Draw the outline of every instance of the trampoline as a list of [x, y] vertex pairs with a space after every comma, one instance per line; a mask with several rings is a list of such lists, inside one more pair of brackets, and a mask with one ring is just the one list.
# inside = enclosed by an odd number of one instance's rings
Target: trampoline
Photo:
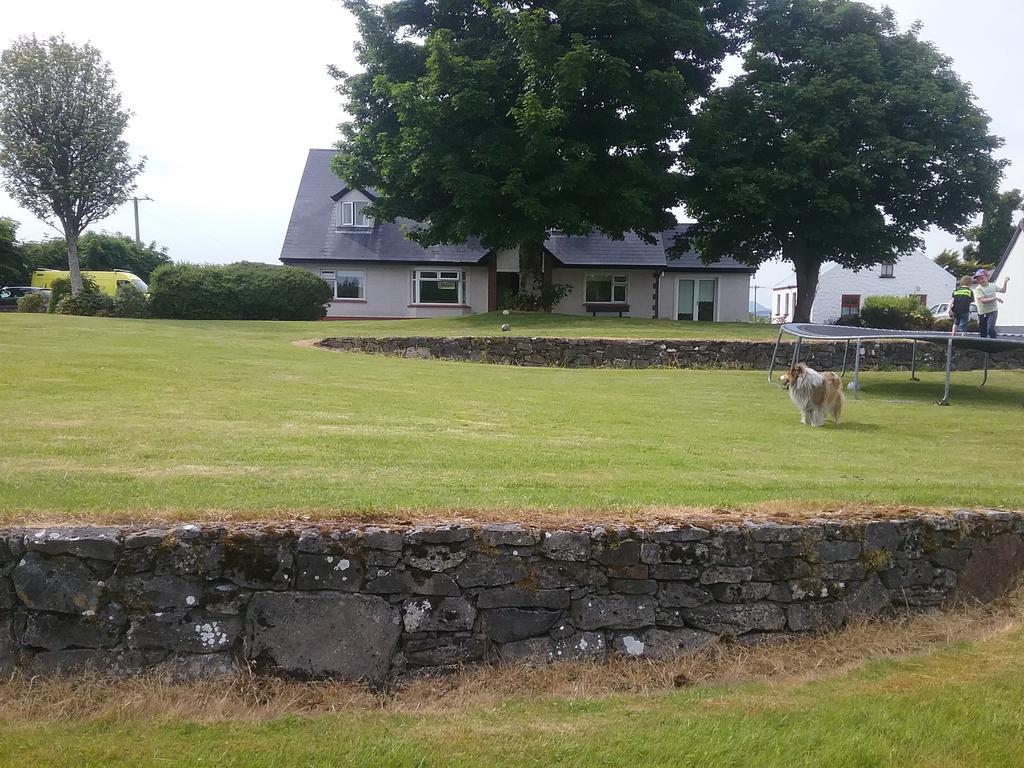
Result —
[[845, 344], [841, 377], [846, 375], [848, 356], [851, 343], [855, 343], [853, 390], [855, 399], [859, 392], [859, 377], [862, 342], [870, 340], [888, 340], [907, 341], [912, 342], [911, 379], [916, 381], [917, 346], [919, 342], [946, 346], [945, 385], [943, 398], [936, 404], [949, 405], [950, 384], [953, 350], [957, 346], [983, 351], [985, 355], [982, 387], [987, 383], [991, 354], [1024, 348], [1024, 334], [1002, 334], [993, 339], [970, 334], [953, 336], [946, 332], [893, 330], [804, 323], [788, 323], [781, 326], [772, 357], [767, 379], [771, 382], [783, 334], [789, 334], [796, 338], [793, 351], [791, 365], [799, 361], [802, 340], [830, 341]]

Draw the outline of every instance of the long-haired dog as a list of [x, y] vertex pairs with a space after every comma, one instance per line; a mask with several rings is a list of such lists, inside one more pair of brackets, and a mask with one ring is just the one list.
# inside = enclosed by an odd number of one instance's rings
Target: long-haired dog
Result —
[[831, 416], [835, 423], [839, 424], [844, 401], [842, 382], [838, 375], [830, 372], [821, 373], [812, 369], [803, 363], [796, 363], [789, 371], [782, 374], [780, 378], [781, 384], [789, 393], [791, 399], [801, 411], [801, 422], [816, 427], [824, 425], [827, 416]]

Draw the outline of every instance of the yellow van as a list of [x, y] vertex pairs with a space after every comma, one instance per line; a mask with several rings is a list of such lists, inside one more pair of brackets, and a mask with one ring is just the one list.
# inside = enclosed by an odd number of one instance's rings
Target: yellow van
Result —
[[[111, 271], [83, 271], [82, 274], [91, 278], [100, 290], [114, 297], [119, 286], [126, 283], [131, 284], [143, 292], [148, 292], [148, 285], [134, 274], [125, 270], [115, 270]], [[31, 285], [34, 287], [50, 289], [55, 280], [69, 278], [69, 271], [41, 269], [32, 273]]]

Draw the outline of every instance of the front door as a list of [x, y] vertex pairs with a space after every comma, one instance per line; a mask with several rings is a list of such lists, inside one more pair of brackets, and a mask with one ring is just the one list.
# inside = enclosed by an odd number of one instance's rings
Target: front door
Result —
[[711, 322], [715, 321], [716, 279], [679, 279], [677, 290], [677, 320], [700, 321], [707, 321]]

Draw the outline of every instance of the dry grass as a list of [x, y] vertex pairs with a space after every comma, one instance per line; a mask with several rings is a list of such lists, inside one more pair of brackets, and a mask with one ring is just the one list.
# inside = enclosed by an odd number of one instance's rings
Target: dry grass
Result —
[[289, 715], [320, 715], [329, 713], [382, 711], [391, 714], [433, 714], [497, 708], [511, 700], [590, 699], [625, 693], [641, 699], [681, 687], [727, 686], [750, 682], [770, 682], [783, 688], [840, 675], [875, 660], [931, 653], [959, 643], [979, 641], [1005, 635], [1024, 626], [1024, 588], [992, 607], [972, 607], [884, 622], [860, 622], [836, 633], [795, 638], [782, 643], [752, 647], [721, 643], [699, 653], [671, 661], [617, 659], [602, 663], [564, 663], [538, 668], [509, 665], [468, 669], [453, 675], [412, 679], [390, 691], [375, 692], [362, 685], [333, 682], [301, 682], [245, 675], [233, 680], [174, 683], [153, 675], [121, 681], [107, 681], [95, 678], [33, 679], [15, 676], [0, 685], [0, 726], [65, 721], [99, 720], [128, 723], [140, 721], [261, 722]]
[[804, 523], [810, 520], [844, 520], [909, 519], [925, 515], [946, 516], [962, 508], [855, 503], [827, 507], [807, 501], [772, 501], [732, 507], [641, 505], [602, 510], [569, 507], [558, 509], [524, 507], [514, 510], [466, 508], [456, 506], [444, 508], [407, 508], [388, 512], [342, 513], [336, 510], [319, 511], [273, 508], [252, 512], [242, 512], [212, 508], [193, 510], [147, 508], [144, 513], [134, 515], [119, 511], [80, 513], [10, 513], [4, 515], [2, 527], [25, 526], [111, 525], [156, 527], [187, 522], [233, 526], [264, 524], [280, 528], [301, 527], [311, 524], [332, 526], [375, 525], [390, 527], [461, 524], [471, 526], [489, 523], [515, 523], [520, 525], [572, 530], [586, 527], [623, 525], [650, 528], [660, 525], [688, 524], [714, 528], [751, 522]]

